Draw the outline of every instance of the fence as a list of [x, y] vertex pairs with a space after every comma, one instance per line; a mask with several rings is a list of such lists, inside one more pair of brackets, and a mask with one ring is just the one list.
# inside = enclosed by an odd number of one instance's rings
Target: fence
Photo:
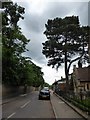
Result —
[[69, 92], [56, 90], [55, 92], [59, 95], [62, 96], [62, 97], [70, 102], [81, 109], [82, 110], [86, 112], [86, 113], [90, 115], [90, 91], [86, 92], [81, 92], [77, 93], [77, 94], [72, 91], [67, 91]]

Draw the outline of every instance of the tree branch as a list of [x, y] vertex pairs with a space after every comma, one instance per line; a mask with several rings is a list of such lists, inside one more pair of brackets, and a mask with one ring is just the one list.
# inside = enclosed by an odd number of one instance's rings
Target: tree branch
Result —
[[81, 59], [84, 54], [85, 50], [84, 52], [84, 39], [83, 41], [83, 48], [81, 56], [78, 57], [72, 60], [69, 65], [67, 69], [67, 73], [69, 74], [69, 70], [71, 66], [72, 63], [76, 61]]
[[67, 73], [69, 74], [69, 70], [71, 66], [72, 63], [80, 59], [81, 59], [84, 54], [82, 54], [82, 55], [72, 60], [69, 65], [67, 69]]

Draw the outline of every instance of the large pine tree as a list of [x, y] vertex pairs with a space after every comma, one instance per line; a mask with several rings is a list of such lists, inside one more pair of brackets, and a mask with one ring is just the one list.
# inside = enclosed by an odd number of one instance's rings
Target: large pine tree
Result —
[[[46, 36], [48, 40], [43, 43], [43, 49], [42, 51], [44, 55], [48, 58], [49, 58], [48, 63], [49, 67], [51, 64], [53, 68], [54, 67], [56, 66], [57, 70], [61, 65], [63, 62], [65, 65], [65, 73], [67, 81], [67, 86], [68, 84], [68, 77], [69, 71], [71, 64], [77, 60], [81, 60], [79, 59], [84, 58], [84, 60], [88, 59], [88, 55], [87, 51], [89, 39], [89, 33], [90, 27], [88, 26], [80, 26], [79, 20], [78, 16], [69, 16], [71, 17], [66, 17], [62, 19], [63, 18], [56, 18], [52, 20], [49, 19], [45, 25], [46, 29], [44, 33]], [[76, 56], [78, 57], [75, 57]]]

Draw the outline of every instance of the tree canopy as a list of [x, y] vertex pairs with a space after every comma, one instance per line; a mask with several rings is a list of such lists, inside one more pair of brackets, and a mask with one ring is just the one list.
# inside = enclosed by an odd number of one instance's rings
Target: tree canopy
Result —
[[64, 62], [65, 67], [65, 71], [66, 79], [68, 80], [69, 69], [70, 69], [71, 64], [77, 60], [81, 60], [79, 59], [83, 58], [83, 60], [88, 60], [88, 51], [89, 33], [90, 27], [88, 26], [81, 26], [79, 22], [79, 17], [77, 16], [69, 16], [71, 17], [59, 18], [54, 18], [53, 20], [49, 19], [45, 25], [46, 30], [44, 32], [47, 38], [47, 42], [46, 40], [45, 43], [41, 43], [43, 44], [43, 48], [42, 53], [47, 57], [45, 58], [49, 58], [48, 62], [48, 66], [52, 65], [53, 69], [55, 66], [57, 70]]
[[4, 11], [2, 13], [2, 47], [2, 83], [7, 85], [18, 86], [27, 84], [28, 85], [32, 85], [36, 84], [36, 86], [42, 85], [44, 81], [43, 78], [43, 73], [41, 72], [41, 68], [40, 68], [33, 63], [30, 58], [24, 57], [23, 58], [22, 53], [27, 51], [26, 45], [31, 41], [29, 40], [25, 37], [21, 31], [21, 29], [18, 25], [18, 23], [20, 19], [24, 19], [23, 15], [25, 12], [25, 8], [22, 7], [17, 5], [17, 3], [14, 4], [13, 2], [2, 2], [2, 8]]

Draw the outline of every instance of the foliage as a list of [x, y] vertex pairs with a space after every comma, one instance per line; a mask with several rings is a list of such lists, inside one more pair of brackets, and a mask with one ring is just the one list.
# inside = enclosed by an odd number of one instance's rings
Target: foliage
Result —
[[80, 26], [79, 20], [78, 16], [72, 16], [70, 17], [66, 17], [62, 19], [63, 18], [56, 18], [52, 20], [49, 19], [45, 25], [46, 29], [44, 33], [46, 36], [48, 40], [43, 43], [43, 48], [42, 53], [47, 57], [45, 58], [49, 58], [48, 62], [48, 66], [52, 65], [53, 69], [55, 66], [57, 70], [62, 64], [63, 62], [65, 65], [65, 71], [66, 79], [68, 80], [69, 69], [70, 69], [71, 64], [77, 60], [81, 60], [79, 59], [84, 58], [84, 60], [87, 60], [88, 58], [88, 50], [89, 34], [90, 27], [88, 26]]
[[13, 2], [3, 2], [2, 5], [2, 9], [4, 9], [4, 12], [2, 14], [2, 34], [3, 32], [2, 37], [2, 69], [3, 67], [2, 81], [4, 84], [19, 85], [19, 79], [20, 81], [18, 74], [17, 76], [18, 69], [20, 69], [21, 60], [22, 56], [21, 58], [21, 53], [25, 51], [26, 49], [25, 47], [28, 42], [29, 42], [21, 32], [19, 27], [17, 26], [17, 22], [18, 22], [20, 18], [24, 18], [22, 16], [24, 13], [24, 8], [21, 7], [16, 4], [13, 4]]
[[[89, 96], [87, 97], [86, 95], [86, 98], [81, 100], [79, 97], [80, 96], [75, 96], [75, 95], [71, 93], [67, 94], [63, 92], [61, 95], [59, 92], [59, 96], [60, 95], [66, 100], [77, 107], [78, 108], [82, 110], [90, 113], [90, 97]], [[57, 92], [57, 94], [58, 94], [58, 93]]]
[[50, 85], [49, 84], [45, 82], [45, 83], [42, 85], [46, 87], [50, 87]]
[[2, 12], [2, 46], [2, 69], [3, 67], [2, 74], [2, 83], [7, 85], [18, 86], [27, 84], [28, 85], [32, 85], [36, 84], [36, 86], [38, 86], [43, 83], [43, 73], [41, 72], [41, 68], [37, 67], [34, 63], [31, 62], [30, 58], [24, 57], [23, 58], [22, 53], [27, 51], [26, 46], [30, 40], [29, 40], [22, 34], [21, 29], [17, 24], [20, 19], [24, 19], [23, 14], [25, 13], [24, 11], [25, 9], [23, 7], [19, 6], [15, 3], [15, 4], [12, 2], [3, 2], [2, 5], [2, 9], [4, 9], [4, 12]]
[[90, 112], [90, 98], [89, 97], [81, 101], [80, 99], [72, 98], [73, 99], [69, 98], [71, 99], [68, 98], [69, 101], [73, 103], [71, 104], [73, 104], [84, 111], [86, 111]]
[[28, 68], [29, 68], [28, 73], [29, 71], [29, 79], [33, 80], [31, 81], [32, 83], [31, 82], [32, 86], [37, 87], [39, 87], [41, 84], [41, 87], [44, 83], [43, 74], [43, 72], [42, 72], [40, 67], [35, 65], [33, 62]]

